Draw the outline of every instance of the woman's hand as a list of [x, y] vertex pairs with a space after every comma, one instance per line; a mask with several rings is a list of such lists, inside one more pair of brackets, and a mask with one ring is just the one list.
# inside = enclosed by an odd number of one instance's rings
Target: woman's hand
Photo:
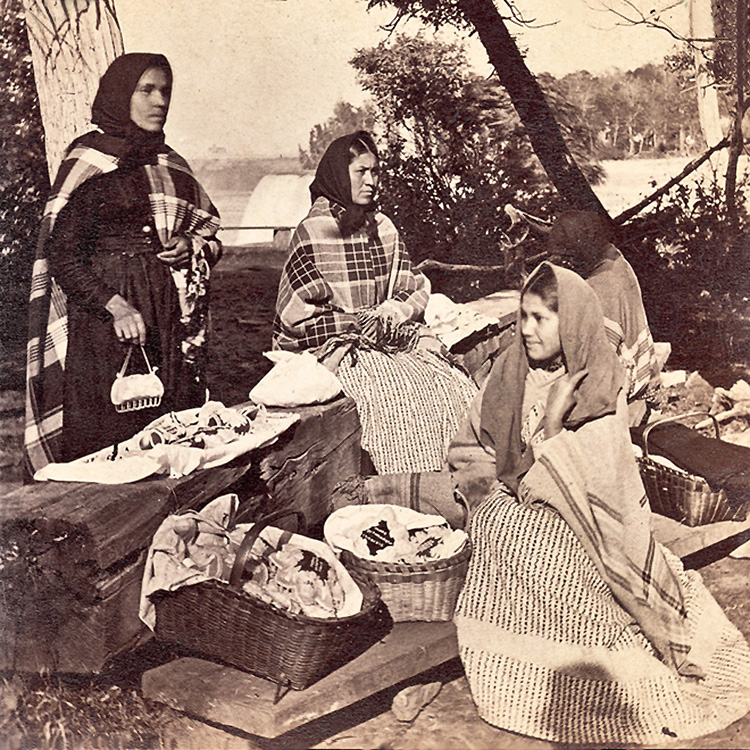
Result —
[[114, 318], [113, 322], [116, 335], [120, 342], [145, 345], [146, 341], [146, 327], [142, 317], [138, 310], [128, 303], [120, 294], [113, 296], [107, 304], [106, 309]]
[[562, 378], [554, 383], [548, 395], [545, 413], [545, 439], [555, 436], [562, 431], [564, 419], [577, 402], [577, 390], [583, 380], [588, 374], [588, 370], [582, 370], [574, 375], [565, 374]]
[[192, 247], [190, 240], [183, 236], [174, 236], [165, 244], [165, 249], [155, 255], [159, 260], [171, 266], [178, 267], [184, 266], [189, 259]]

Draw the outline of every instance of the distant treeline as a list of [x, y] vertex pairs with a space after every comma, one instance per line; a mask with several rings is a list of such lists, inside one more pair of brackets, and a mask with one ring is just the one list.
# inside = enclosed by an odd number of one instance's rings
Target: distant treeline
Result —
[[585, 132], [591, 154], [598, 159], [619, 159], [642, 155], [657, 156], [672, 155], [688, 155], [705, 146], [699, 123], [695, 82], [680, 71], [674, 71], [666, 64], [648, 64], [635, 70], [625, 72], [615, 69], [603, 75], [595, 76], [585, 71], [569, 74], [556, 82], [556, 87], [578, 112], [580, 132]]

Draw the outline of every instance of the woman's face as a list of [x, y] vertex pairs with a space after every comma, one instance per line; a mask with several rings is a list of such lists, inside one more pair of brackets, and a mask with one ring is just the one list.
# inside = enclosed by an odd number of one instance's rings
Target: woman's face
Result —
[[532, 293], [523, 294], [521, 305], [521, 330], [528, 358], [536, 363], [554, 359], [561, 353], [561, 344], [559, 332], [559, 317], [557, 313], [549, 309], [539, 295]]
[[138, 127], [149, 132], [160, 132], [165, 124], [171, 97], [171, 82], [167, 73], [163, 68], [148, 68], [140, 78], [132, 95], [130, 105], [130, 118]]
[[357, 205], [365, 206], [370, 204], [374, 198], [376, 193], [379, 179], [379, 166], [376, 158], [373, 154], [366, 152], [354, 158], [349, 167], [349, 173], [351, 186], [352, 202]]

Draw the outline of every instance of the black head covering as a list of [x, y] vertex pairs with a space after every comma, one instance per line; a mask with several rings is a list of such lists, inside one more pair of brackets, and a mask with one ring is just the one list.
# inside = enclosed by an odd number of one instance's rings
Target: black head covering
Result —
[[551, 253], [564, 256], [585, 257], [590, 254], [599, 252], [605, 246], [613, 240], [614, 230], [611, 219], [603, 214], [582, 210], [570, 210], [562, 213], [554, 222], [548, 238], [548, 248]]
[[130, 107], [131, 99], [140, 78], [149, 68], [160, 68], [166, 71], [170, 84], [172, 80], [172, 71], [167, 58], [160, 54], [146, 53], [127, 53], [115, 59], [101, 78], [98, 90], [92, 106], [92, 122], [100, 127], [105, 134], [100, 145], [106, 151], [134, 163], [146, 163], [160, 150], [164, 140], [163, 132], [151, 133], [140, 128], [130, 119]]
[[358, 131], [339, 138], [331, 143], [321, 159], [314, 179], [310, 187], [311, 199], [313, 204], [318, 197], [324, 197], [345, 209], [338, 219], [342, 234], [347, 235], [360, 228], [373, 214], [377, 206], [374, 200], [367, 206], [360, 206], [352, 201], [349, 171], [350, 159], [350, 148], [353, 142], [360, 140], [379, 161], [377, 148], [371, 135], [366, 131]]

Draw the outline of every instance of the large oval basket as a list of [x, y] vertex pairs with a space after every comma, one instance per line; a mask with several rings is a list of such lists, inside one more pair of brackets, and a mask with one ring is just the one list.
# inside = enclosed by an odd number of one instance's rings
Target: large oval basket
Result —
[[458, 596], [465, 578], [471, 553], [471, 544], [468, 537], [465, 544], [453, 557], [418, 564], [388, 563], [363, 559], [346, 550], [341, 551], [341, 562], [354, 574], [366, 574], [375, 582], [394, 622], [409, 621], [447, 621], [452, 619]]
[[[392, 622], [382, 601], [377, 586], [365, 573], [351, 570], [352, 577], [363, 593], [362, 609], [357, 614], [336, 619], [318, 619], [282, 610], [252, 596], [230, 583], [212, 580], [180, 588], [170, 592], [161, 591], [151, 596], [156, 608], [155, 634], [158, 639], [176, 644], [248, 671], [282, 685], [302, 690], [362, 653], [388, 632]], [[270, 521], [287, 513], [280, 513], [256, 523], [248, 535], [256, 537]], [[252, 547], [253, 538], [246, 539], [247, 549]]]

